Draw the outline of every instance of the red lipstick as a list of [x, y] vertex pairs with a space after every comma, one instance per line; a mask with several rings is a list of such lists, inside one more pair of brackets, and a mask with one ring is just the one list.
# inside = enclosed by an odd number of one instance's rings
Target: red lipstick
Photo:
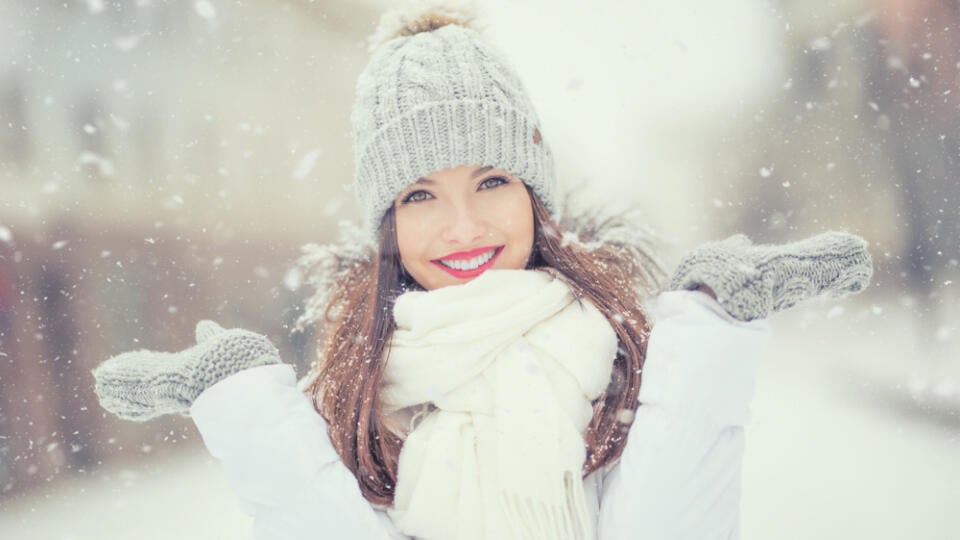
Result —
[[[487, 246], [467, 251], [452, 253], [445, 256], [439, 259], [432, 260], [431, 262], [454, 277], [461, 279], [476, 277], [492, 267], [502, 252], [504, 246]], [[476, 268], [464, 270], [450, 267], [440, 262], [442, 260], [448, 262], [466, 262], [473, 258], [482, 255], [492, 250], [496, 250], [488, 261]]]

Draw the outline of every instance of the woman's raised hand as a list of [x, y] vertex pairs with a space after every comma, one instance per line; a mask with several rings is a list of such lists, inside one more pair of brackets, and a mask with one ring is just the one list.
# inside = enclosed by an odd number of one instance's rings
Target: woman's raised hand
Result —
[[721, 241], [699, 246], [683, 257], [671, 280], [671, 289], [696, 289], [706, 287], [712, 290], [720, 304], [735, 318], [744, 321], [764, 318], [772, 313], [789, 308], [802, 300], [822, 294], [835, 297], [860, 291], [869, 284], [873, 271], [872, 260], [865, 240], [858, 236], [841, 232], [827, 232], [801, 241], [779, 245], [753, 245], [745, 235], [738, 234]]
[[124, 420], [144, 421], [166, 414], [187, 414], [192, 403], [205, 389], [233, 374], [248, 368], [281, 362], [278, 351], [266, 337], [243, 329], [224, 329], [211, 320], [199, 321], [196, 327], [196, 345], [178, 353], [157, 352], [148, 350], [131, 351], [112, 357], [92, 371], [96, 381], [95, 389], [101, 404], [105, 409]]

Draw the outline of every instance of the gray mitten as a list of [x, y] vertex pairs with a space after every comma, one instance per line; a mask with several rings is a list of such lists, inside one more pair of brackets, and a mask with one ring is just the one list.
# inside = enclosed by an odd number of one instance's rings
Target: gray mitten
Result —
[[137, 421], [144, 421], [166, 414], [187, 414], [192, 403], [205, 389], [233, 374], [248, 368], [281, 362], [278, 351], [266, 337], [243, 329], [224, 329], [213, 321], [203, 320], [196, 325], [196, 345], [177, 354], [144, 350], [128, 352], [112, 357], [92, 371], [96, 381], [95, 388], [102, 407], [120, 418]]
[[866, 242], [860, 236], [839, 232], [827, 232], [801, 241], [780, 245], [754, 245], [742, 234], [698, 247], [682, 259], [671, 281], [671, 289], [695, 289], [703, 285], [712, 289], [721, 305], [736, 319], [747, 321], [766, 317], [771, 313], [789, 308], [801, 300], [822, 294], [837, 297], [862, 290], [869, 284], [873, 269]]

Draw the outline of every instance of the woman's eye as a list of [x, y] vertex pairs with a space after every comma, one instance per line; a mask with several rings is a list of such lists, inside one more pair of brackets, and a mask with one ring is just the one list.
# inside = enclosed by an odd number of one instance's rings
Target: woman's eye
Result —
[[405, 196], [402, 202], [405, 204], [411, 202], [421, 202], [427, 200], [433, 196], [429, 192], [422, 190], [418, 190], [413, 192], [412, 192]]
[[481, 182], [480, 187], [482, 189], [491, 189], [510, 182], [506, 179], [501, 177], [490, 177]]

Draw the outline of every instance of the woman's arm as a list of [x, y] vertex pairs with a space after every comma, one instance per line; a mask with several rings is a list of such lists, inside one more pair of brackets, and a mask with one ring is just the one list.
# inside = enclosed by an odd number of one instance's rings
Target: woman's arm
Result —
[[96, 391], [103, 407], [125, 420], [145, 421], [166, 414], [192, 414], [210, 452], [221, 460], [246, 512], [253, 516], [258, 540], [324, 537], [345, 538], [400, 538], [385, 513], [376, 511], [363, 499], [356, 481], [332, 448], [323, 418], [315, 412], [309, 399], [297, 389], [293, 368], [283, 363], [277, 350], [266, 337], [241, 329], [224, 329], [211, 321], [201, 321], [196, 328], [196, 345], [176, 353], [143, 350], [124, 353], [107, 360], [94, 370]]
[[641, 405], [637, 410], [621, 460], [604, 478], [598, 531], [600, 539], [630, 538], [659, 540], [737, 538], [739, 527], [740, 478], [744, 446], [743, 431], [753, 391], [755, 370], [767, 339], [766, 321], [740, 322], [727, 315], [717, 302], [703, 292], [675, 291], [662, 294], [657, 301], [639, 398]]
[[840, 296], [865, 289], [872, 274], [872, 261], [863, 238], [841, 232], [830, 232], [785, 245], [753, 245], [743, 234], [697, 248], [682, 259], [671, 281], [672, 291], [659, 296], [653, 310], [653, 324], [638, 397], [639, 403], [620, 462], [608, 473], [601, 497], [600, 538], [675, 539], [726, 539], [738, 537], [741, 472], [744, 447], [743, 431], [753, 393], [756, 366], [767, 342], [766, 316], [817, 295]]
[[352, 538], [375, 539], [406, 538], [396, 531], [386, 514], [376, 510], [363, 498], [355, 478], [340, 460], [329, 440], [325, 421], [314, 409], [309, 399], [297, 389], [294, 371], [290, 365], [280, 364], [245, 370], [229, 377], [204, 391], [193, 403], [190, 413], [210, 453], [220, 460], [245, 512], [254, 518], [257, 539]]

